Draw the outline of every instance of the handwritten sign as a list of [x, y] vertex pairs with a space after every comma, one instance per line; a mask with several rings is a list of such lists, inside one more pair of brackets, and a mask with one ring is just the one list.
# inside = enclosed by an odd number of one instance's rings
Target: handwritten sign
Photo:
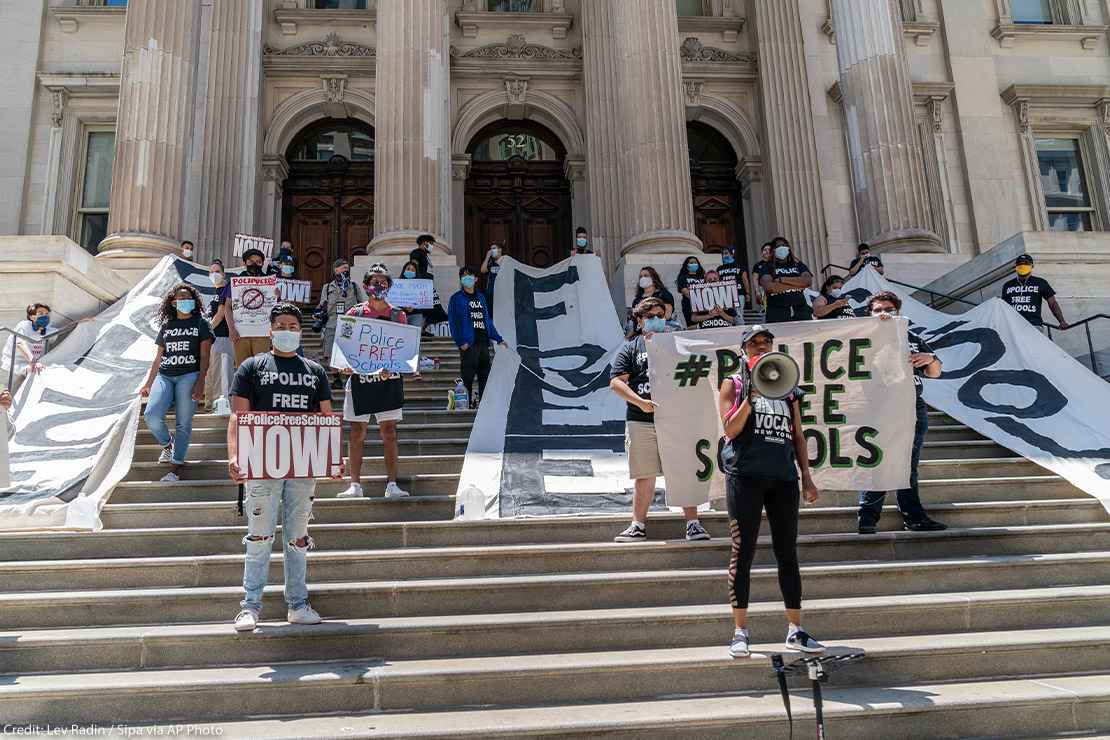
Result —
[[388, 301], [392, 306], [402, 308], [432, 308], [434, 299], [433, 281], [429, 279], [400, 279], [394, 281], [389, 291]]
[[691, 308], [693, 312], [702, 313], [710, 311], [715, 308], [730, 309], [742, 308], [736, 282], [729, 282], [711, 283], [689, 286]]
[[310, 302], [312, 283], [306, 280], [278, 279], [278, 293], [281, 300], [294, 303], [306, 303]]
[[235, 276], [230, 278], [233, 316], [237, 331], [243, 337], [264, 337], [269, 335], [270, 327], [270, 312], [278, 302], [277, 276], [254, 277]]
[[393, 322], [346, 315], [338, 317], [334, 343], [332, 348], [331, 365], [338, 369], [349, 368], [358, 374], [367, 375], [383, 371], [412, 373], [417, 371], [421, 328]]
[[327, 477], [337, 477], [341, 471], [341, 440], [342, 418], [341, 414], [266, 412], [249, 412], [235, 416], [238, 465], [248, 480], [271, 480]]
[[234, 244], [233, 253], [235, 257], [242, 257], [243, 253], [249, 249], [258, 249], [268, 258], [273, 256], [274, 239], [258, 236], [254, 236], [243, 234], [236, 234], [234, 238]]

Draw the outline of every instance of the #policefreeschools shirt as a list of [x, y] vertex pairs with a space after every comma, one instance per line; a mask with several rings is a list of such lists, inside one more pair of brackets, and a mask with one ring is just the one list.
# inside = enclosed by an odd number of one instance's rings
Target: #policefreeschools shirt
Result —
[[164, 349], [159, 372], [167, 376], [177, 376], [200, 371], [201, 343], [213, 337], [209, 324], [206, 320], [198, 316], [193, 316], [187, 319], [173, 319], [165, 323], [161, 328], [156, 339], [156, 344]]
[[[933, 348], [918, 334], [911, 330], [908, 333], [909, 348], [911, 353], [922, 353], [935, 354]], [[918, 398], [920, 399], [922, 395], [922, 383], [921, 378], [925, 376], [925, 368], [913, 368], [915, 389]]]
[[1034, 326], [1043, 326], [1043, 321], [1041, 315], [1042, 301], [1055, 296], [1055, 291], [1045, 279], [1035, 276], [1031, 276], [1024, 279], [1016, 277], [1004, 283], [1002, 290], [1002, 298], [1021, 315]]
[[319, 412], [321, 402], [332, 400], [331, 388], [325, 370], [319, 363], [299, 356], [287, 357], [278, 357], [271, 352], [248, 358], [239, 368], [235, 376], [231, 394], [248, 399], [252, 411], [299, 412]]

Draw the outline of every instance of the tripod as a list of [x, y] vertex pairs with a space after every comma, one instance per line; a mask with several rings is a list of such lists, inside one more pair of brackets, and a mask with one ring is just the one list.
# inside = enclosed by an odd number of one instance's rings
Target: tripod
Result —
[[771, 655], [772, 665], [777, 679], [787, 715], [790, 731], [790, 737], [793, 738], [793, 723], [789, 690], [787, 684], [787, 675], [805, 671], [811, 681], [816, 720], [816, 740], [825, 740], [823, 712], [823, 701], [821, 684], [828, 681], [829, 673], [834, 666], [845, 665], [865, 657], [865, 652], [859, 652], [813, 657], [804, 657], [788, 664], [784, 663], [782, 654]]

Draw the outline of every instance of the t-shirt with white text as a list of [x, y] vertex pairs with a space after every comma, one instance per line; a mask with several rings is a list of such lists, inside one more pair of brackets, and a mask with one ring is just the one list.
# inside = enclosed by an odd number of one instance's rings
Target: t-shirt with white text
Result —
[[[909, 348], [911, 353], [922, 353], [935, 354], [933, 348], [918, 334], [911, 330], [908, 333]], [[921, 378], [925, 376], [925, 369], [915, 367], [913, 371], [914, 373], [914, 381], [917, 397], [921, 398], [923, 390]]]
[[212, 339], [213, 335], [208, 322], [200, 316], [192, 316], [186, 319], [171, 319], [162, 326], [156, 338], [156, 344], [164, 350], [159, 370], [160, 374], [168, 376], [179, 376], [194, 372], [199, 372], [201, 359], [201, 343]]
[[[810, 272], [809, 268], [802, 262], [798, 260], [782, 261], [775, 260], [770, 263], [763, 274], [769, 275], [772, 281], [777, 281], [783, 278], [800, 277], [804, 274]], [[807, 305], [803, 288], [799, 288], [775, 294], [768, 293], [767, 302], [768, 307], [799, 307]]]
[[232, 395], [248, 399], [252, 411], [294, 412], [319, 412], [321, 402], [332, 400], [331, 388], [326, 371], [318, 362], [299, 356], [279, 357], [271, 352], [259, 354], [245, 360], [236, 373], [231, 391]]
[[1052, 298], [1056, 295], [1055, 291], [1045, 279], [1035, 276], [1024, 278], [1016, 277], [1004, 283], [1002, 290], [1002, 298], [1031, 324], [1038, 327], [1044, 325], [1041, 315], [1042, 301]]
[[[611, 372], [611, 378], [628, 375], [627, 385], [641, 398], [651, 400], [651, 387], [648, 375], [648, 358], [645, 339], [642, 335], [638, 335], [623, 345], [614, 360]], [[632, 421], [654, 423], [654, 414], [644, 411], [632, 403], [627, 404], [626, 421]]]
[[483, 347], [488, 344], [488, 332], [485, 321], [485, 315], [482, 302], [478, 295], [474, 294], [468, 298], [468, 306], [469, 316], [473, 329], [475, 337], [474, 346]]

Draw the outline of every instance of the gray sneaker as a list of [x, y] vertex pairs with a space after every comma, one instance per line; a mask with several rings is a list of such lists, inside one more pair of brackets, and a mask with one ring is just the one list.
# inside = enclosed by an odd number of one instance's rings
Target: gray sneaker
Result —
[[749, 644], [749, 633], [747, 629], [737, 629], [734, 633], [730, 646], [729, 651], [731, 657], [736, 658], [748, 657], [750, 655]]
[[788, 634], [785, 644], [787, 649], [797, 650], [809, 653], [816, 653], [825, 651], [825, 647], [801, 628]]

